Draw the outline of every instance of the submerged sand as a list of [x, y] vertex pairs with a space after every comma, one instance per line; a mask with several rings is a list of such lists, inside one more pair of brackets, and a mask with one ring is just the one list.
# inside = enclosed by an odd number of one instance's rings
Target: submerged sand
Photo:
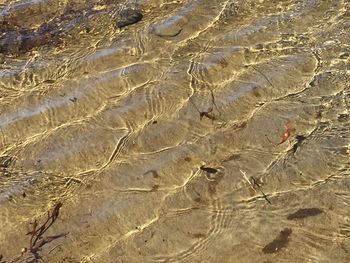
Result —
[[[350, 119], [349, 115], [350, 101], [349, 73], [350, 5], [349, 1], [236, 1], [206, 0], [178, 1], [156, 0], [124, 1], [0, 1], [1, 40], [0, 89], [0, 223], [0, 253], [7, 262], [35, 262], [35, 255], [29, 252], [34, 220], [43, 224], [56, 205], [61, 203], [58, 216], [42, 237], [47, 240], [38, 253], [44, 262], [282, 262], [350, 262]], [[143, 16], [134, 14], [135, 22], [120, 24], [125, 9], [135, 10]], [[22, 248], [28, 248], [19, 259]]]

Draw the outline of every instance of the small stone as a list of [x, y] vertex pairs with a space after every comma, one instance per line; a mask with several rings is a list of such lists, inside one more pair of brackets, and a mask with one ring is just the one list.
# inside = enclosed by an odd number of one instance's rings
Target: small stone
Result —
[[0, 156], [0, 167], [3, 168], [7, 168], [14, 162], [14, 158], [10, 156], [6, 156], [6, 155], [4, 156]]
[[218, 172], [218, 170], [214, 168], [201, 166], [200, 169], [210, 174], [214, 174]]
[[175, 37], [181, 33], [182, 32], [182, 28], [180, 25], [178, 20], [176, 19], [171, 19], [169, 20], [164, 22], [164, 23], [157, 25], [153, 27], [153, 31], [157, 36], [162, 37]]
[[77, 101], [77, 98], [75, 97], [71, 98], [68, 99], [74, 103]]
[[347, 52], [343, 53], [338, 57], [341, 59], [347, 59], [350, 55], [350, 53], [345, 53]]
[[126, 26], [134, 24], [142, 20], [143, 16], [142, 13], [137, 10], [131, 9], [125, 9], [120, 12], [120, 19], [117, 23], [118, 28], [122, 28]]

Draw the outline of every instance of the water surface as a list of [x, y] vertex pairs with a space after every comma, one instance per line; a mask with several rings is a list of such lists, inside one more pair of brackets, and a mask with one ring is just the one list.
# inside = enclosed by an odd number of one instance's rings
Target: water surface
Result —
[[[350, 119], [349, 114], [350, 100], [349, 73], [350, 1], [299, 1], [199, 0], [177, 1], [155, 0], [119, 1], [102, 0], [84, 1], [23, 0], [5, 1], [0, 1], [0, 155], [0, 253], [7, 262], [21, 255], [21, 249], [29, 246], [31, 223], [35, 220], [44, 221], [48, 212], [58, 201], [63, 203], [59, 216], [46, 234], [50, 236], [69, 233], [44, 245], [40, 252], [43, 262], [350, 262]], [[120, 28], [116, 25], [125, 9], [133, 9], [143, 14], [142, 21]], [[29, 252], [15, 262], [29, 262]]]

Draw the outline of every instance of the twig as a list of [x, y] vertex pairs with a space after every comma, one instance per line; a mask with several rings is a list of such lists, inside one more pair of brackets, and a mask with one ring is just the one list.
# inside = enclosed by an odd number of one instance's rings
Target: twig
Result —
[[38, 221], [34, 220], [33, 225], [33, 230], [31, 232], [27, 233], [28, 234], [26, 235], [31, 234], [30, 243], [29, 242], [29, 247], [30, 251], [32, 249], [34, 244], [36, 243], [34, 242], [33, 244], [33, 239], [36, 233], [37, 229], [36, 230], [37, 226], [37, 222]]
[[242, 172], [243, 177], [248, 183], [252, 190], [256, 193], [257, 193], [257, 191], [255, 187], [256, 185], [257, 187], [262, 195], [263, 195], [264, 199], [270, 204], [272, 204], [269, 199], [268, 199], [266, 195], [262, 190], [260, 186], [257, 182], [257, 180], [253, 177], [251, 177], [251, 178], [253, 182], [253, 183], [249, 180], [245, 172], [244, 172], [240, 169], [241, 174]]
[[255, 188], [254, 187], [254, 186], [248, 178], [245, 172], [244, 172], [240, 169], [241, 174], [242, 172], [243, 177], [248, 183], [252, 189], [255, 193], [257, 192]]
[[268, 198], [267, 198], [266, 194], [262, 191], [261, 187], [255, 178], [252, 176], [251, 178], [253, 182], [253, 185], [256, 186], [257, 186], [257, 187], [265, 199], [269, 204], [272, 204]]
[[213, 113], [212, 115], [213, 107], [209, 108], [208, 111], [200, 111], [196, 105], [194, 103], [190, 97], [189, 99], [190, 103], [191, 103], [199, 114], [200, 116], [200, 120], [202, 120], [204, 116], [205, 117], [212, 120], [212, 122], [215, 122], [213, 121], [217, 119], [216, 118]]
[[213, 90], [210, 90], [212, 99], [212, 105], [214, 105], [216, 109], [219, 113], [220, 116], [221, 114], [221, 112], [220, 112], [218, 107], [215, 101], [214, 93]]
[[258, 72], [268, 81], [270, 85], [274, 88], [274, 86], [267, 76], [261, 71], [256, 68], [255, 66], [251, 65], [252, 68]]

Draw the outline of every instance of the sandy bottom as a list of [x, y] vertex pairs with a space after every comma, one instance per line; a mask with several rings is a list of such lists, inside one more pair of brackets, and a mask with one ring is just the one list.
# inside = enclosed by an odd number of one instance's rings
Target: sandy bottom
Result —
[[251, 1], [197, 0], [177, 1], [157, 0], [119, 1], [100, 0], [84, 1], [0, 1], [0, 4], [0, 198], [0, 262], [36, 262], [40, 256], [43, 262], [102, 262], [229, 262], [246, 263], [350, 262], [350, 60], [350, 1]]

